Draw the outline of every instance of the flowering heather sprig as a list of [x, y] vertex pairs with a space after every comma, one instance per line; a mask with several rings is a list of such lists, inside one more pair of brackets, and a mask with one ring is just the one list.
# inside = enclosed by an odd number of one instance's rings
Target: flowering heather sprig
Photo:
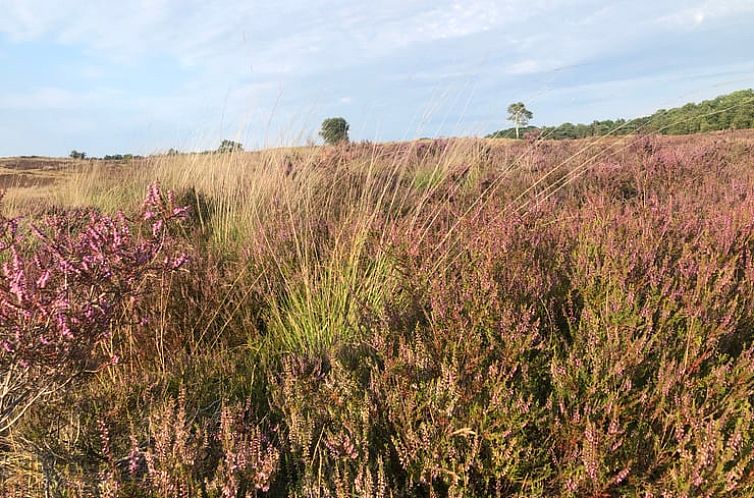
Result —
[[33, 401], [66, 385], [83, 371], [95, 369], [109, 359], [99, 356], [97, 345], [112, 333], [112, 328], [125, 303], [133, 303], [146, 280], [180, 268], [186, 261], [186, 255], [167, 253], [162, 261], [158, 256], [166, 251], [167, 229], [186, 215], [185, 209], [176, 207], [172, 195], [165, 200], [156, 184], [149, 189], [141, 216], [152, 224], [147, 235], [132, 235], [131, 224], [122, 212], [110, 217], [93, 210], [73, 210], [46, 216], [27, 230], [21, 229], [21, 219], [0, 219], [0, 371], [7, 372], [6, 383], [0, 395], [0, 433], [6, 430]]
[[106, 469], [100, 474], [100, 493], [103, 498], [117, 498], [120, 486], [118, 481], [114, 457], [112, 452], [110, 431], [105, 423], [101, 419], [98, 423], [100, 435], [102, 456], [107, 464]]
[[208, 488], [220, 491], [222, 498], [234, 498], [238, 496], [254, 496], [257, 491], [268, 492], [277, 472], [281, 454], [267, 439], [259, 428], [245, 420], [250, 414], [250, 405], [245, 406], [225, 406], [222, 410], [218, 438], [221, 444], [222, 458], [212, 481], [208, 483]]
[[124, 469], [119, 478], [133, 489], [137, 489], [149, 496], [164, 498], [180, 498], [198, 496], [209, 496], [215, 498], [228, 498], [249, 497], [268, 492], [276, 476], [280, 460], [280, 452], [269, 440], [264, 431], [251, 420], [250, 405], [236, 404], [223, 405], [218, 425], [216, 420], [193, 423], [187, 411], [185, 389], [176, 398], [151, 414], [148, 441], [143, 450], [134, 435], [130, 435], [130, 449], [127, 457], [122, 460]]

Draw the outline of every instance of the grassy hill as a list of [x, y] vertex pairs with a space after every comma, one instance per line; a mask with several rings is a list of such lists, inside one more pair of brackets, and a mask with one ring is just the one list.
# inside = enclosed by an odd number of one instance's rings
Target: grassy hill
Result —
[[[698, 103], [689, 103], [681, 107], [660, 110], [649, 116], [631, 119], [623, 119], [595, 121], [590, 124], [575, 124], [567, 122], [557, 126], [545, 127], [528, 126], [522, 129], [521, 137], [532, 132], [537, 132], [548, 139], [568, 139], [610, 135], [622, 135], [638, 133], [656, 133], [670, 135], [675, 135], [724, 130], [754, 128], [754, 90], [748, 89], [734, 92]], [[515, 128], [509, 128], [490, 133], [489, 138], [516, 138]]]

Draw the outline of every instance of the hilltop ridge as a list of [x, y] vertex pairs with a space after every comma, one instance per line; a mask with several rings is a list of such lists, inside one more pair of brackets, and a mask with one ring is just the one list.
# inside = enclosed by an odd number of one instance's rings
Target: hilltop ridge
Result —
[[[754, 128], [754, 89], [744, 89], [697, 103], [688, 103], [682, 106], [669, 109], [660, 109], [648, 116], [629, 119], [620, 118], [615, 120], [596, 120], [589, 124], [575, 124], [568, 122], [555, 126], [529, 126], [519, 129], [521, 138], [528, 133], [537, 132], [550, 139], [570, 139], [609, 135], [623, 135], [639, 133], [655, 133], [667, 135], [680, 135], [734, 129], [745, 129]], [[516, 138], [515, 128], [507, 128], [489, 134], [486, 138]]]

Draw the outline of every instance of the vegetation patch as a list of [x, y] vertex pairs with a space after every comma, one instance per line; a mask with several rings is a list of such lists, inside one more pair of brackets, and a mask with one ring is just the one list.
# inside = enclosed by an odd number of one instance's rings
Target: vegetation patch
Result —
[[0, 495], [72, 497], [417, 496], [752, 496], [754, 489], [754, 133], [743, 130], [693, 136], [629, 135], [561, 142], [533, 136], [517, 141], [454, 139], [387, 144], [355, 143], [338, 138], [333, 146], [246, 152], [231, 141], [212, 153], [171, 153], [112, 166], [79, 164], [45, 190], [35, 206], [5, 205], [0, 223]]

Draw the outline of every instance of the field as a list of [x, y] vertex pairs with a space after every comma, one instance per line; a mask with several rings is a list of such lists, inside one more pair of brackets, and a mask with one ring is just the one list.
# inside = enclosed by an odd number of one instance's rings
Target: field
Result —
[[387, 144], [368, 143], [241, 153], [162, 156], [129, 163], [0, 161], [0, 185], [8, 189], [0, 210], [0, 492], [2, 496], [106, 497], [367, 496], [615, 496], [754, 496], [754, 130], [689, 136], [624, 136], [562, 141], [454, 139]]

